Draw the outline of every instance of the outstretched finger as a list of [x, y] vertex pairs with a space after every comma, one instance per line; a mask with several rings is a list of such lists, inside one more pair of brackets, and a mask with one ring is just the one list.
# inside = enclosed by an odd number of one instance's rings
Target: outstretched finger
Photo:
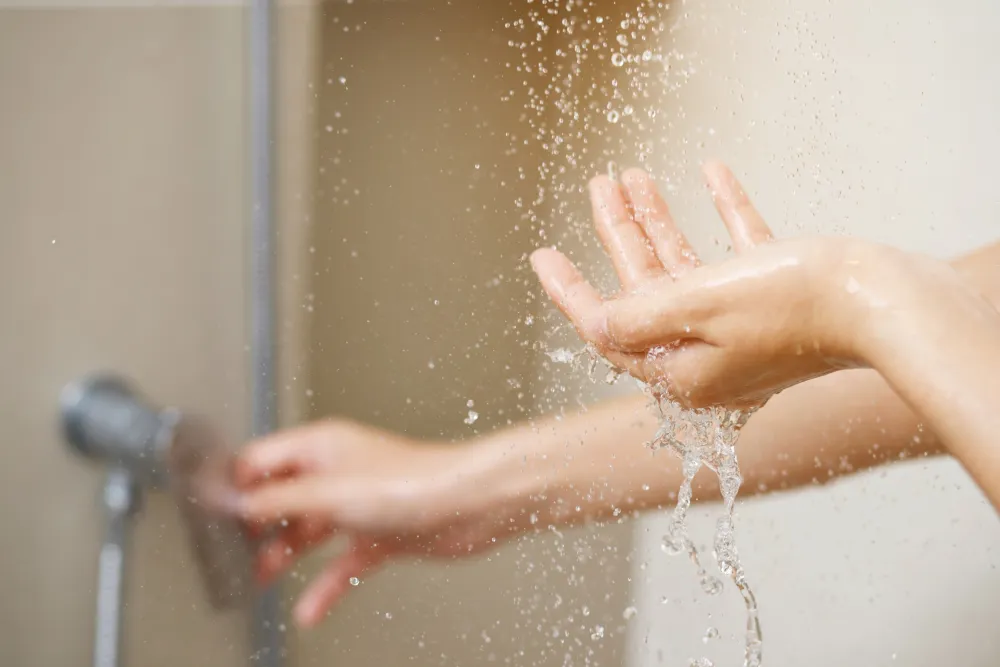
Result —
[[331, 487], [327, 479], [313, 476], [306, 476], [278, 481], [251, 489], [240, 497], [237, 510], [246, 521], [266, 524], [284, 518], [291, 520], [303, 518], [332, 519], [330, 512], [332, 501], [330, 497]]
[[603, 328], [601, 324], [604, 302], [597, 290], [588, 282], [561, 252], [545, 247], [534, 252], [531, 257], [531, 263], [546, 292], [560, 310], [570, 321], [584, 340], [601, 346], [598, 334]]
[[705, 163], [703, 170], [708, 184], [711, 189], [715, 207], [722, 218], [733, 241], [734, 248], [739, 252], [773, 240], [773, 234], [761, 215], [757, 212], [743, 188], [731, 172], [724, 164], [717, 162]]
[[345, 595], [352, 586], [364, 573], [380, 564], [388, 555], [388, 551], [368, 540], [352, 540], [347, 552], [333, 559], [307, 588], [298, 601], [293, 612], [297, 622], [304, 627], [310, 627], [316, 625], [336, 602]]
[[622, 186], [608, 176], [602, 175], [591, 180], [589, 186], [593, 217], [597, 232], [614, 266], [623, 289], [628, 290], [652, 276], [662, 273], [663, 268], [642, 228], [634, 219], [631, 205]]
[[272, 480], [297, 474], [311, 468], [315, 463], [315, 454], [319, 433], [315, 426], [306, 426], [279, 432], [250, 443], [240, 450], [236, 458], [234, 474], [236, 485], [241, 488], [248, 488], [267, 480]]
[[635, 221], [644, 231], [663, 265], [672, 277], [676, 278], [699, 265], [698, 257], [674, 221], [667, 205], [649, 174], [640, 169], [629, 169], [622, 175], [622, 183], [632, 204], [632, 209]]

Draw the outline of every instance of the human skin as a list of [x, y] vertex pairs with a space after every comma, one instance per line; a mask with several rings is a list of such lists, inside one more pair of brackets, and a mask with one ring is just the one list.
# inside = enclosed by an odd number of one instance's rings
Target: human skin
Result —
[[607, 246], [624, 287], [620, 294], [606, 300], [582, 277], [565, 255], [551, 248], [533, 253], [532, 263], [547, 292], [584, 338], [611, 362], [683, 405], [693, 408], [719, 406], [734, 408], [758, 406], [786, 387], [845, 368], [867, 367], [875, 370], [938, 437], [942, 446], [962, 463], [994, 505], [1000, 509], [1000, 412], [990, 409], [1000, 391], [1000, 311], [946, 262], [855, 239], [813, 238], [774, 241], [771, 232], [728, 168], [715, 162], [704, 168], [713, 198], [740, 255], [707, 268], [676, 260], [687, 250], [682, 237], [666, 226], [650, 224], [651, 215], [636, 213], [619, 234], [627, 242]]
[[[312, 547], [339, 533], [350, 536], [351, 543], [310, 585], [296, 606], [295, 617], [302, 625], [314, 625], [349, 588], [347, 581], [396, 556], [453, 558], [480, 551], [523, 532], [583, 522], [619, 518], [668, 505], [682, 478], [679, 463], [673, 456], [644, 447], [654, 435], [658, 421], [647, 396], [637, 395], [604, 403], [564, 418], [535, 420], [465, 443], [422, 442], [344, 420], [332, 419], [281, 432], [248, 445], [240, 456], [237, 478], [244, 492], [235, 505], [253, 524], [272, 525], [281, 517], [289, 523], [262, 547], [257, 568], [262, 582], [274, 579]], [[748, 422], [741, 435], [739, 449], [744, 495], [825, 482], [844, 474], [906, 457], [938, 454], [944, 450], [933, 430], [922, 428], [918, 417], [876, 370], [841, 370], [797, 384], [772, 397]], [[601, 176], [590, 183], [595, 225], [627, 287], [667, 266], [667, 273], [679, 279], [699, 265], [696, 257], [677, 229], [648, 175], [631, 169], [619, 184]], [[953, 261], [952, 265], [966, 283], [995, 303], [1000, 302], [1000, 243]], [[745, 196], [724, 199], [716, 187], [716, 203], [725, 222], [747, 217]], [[695, 479], [696, 500], [717, 499], [717, 485]], [[749, 245], [748, 230], [734, 225], [737, 249]], [[652, 249], [652, 257], [628, 251]], [[644, 229], [655, 229], [651, 243]]]

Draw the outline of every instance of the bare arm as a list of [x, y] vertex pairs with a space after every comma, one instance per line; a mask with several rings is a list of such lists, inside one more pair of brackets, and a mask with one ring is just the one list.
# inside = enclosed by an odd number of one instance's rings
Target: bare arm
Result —
[[[655, 413], [643, 395], [607, 402], [561, 421], [547, 420], [503, 431], [470, 447], [468, 482], [477, 489], [477, 510], [504, 516], [504, 523], [517, 531], [526, 519], [544, 526], [605, 518], [668, 505], [682, 478], [678, 459], [666, 452], [656, 452], [644, 447], [656, 431]], [[750, 420], [742, 432], [738, 451], [744, 480], [743, 494], [822, 483], [847, 474], [906, 457], [936, 455], [945, 451], [932, 429], [922, 428], [916, 414], [875, 370], [846, 370], [799, 384], [777, 395]], [[995, 243], [956, 260], [951, 264], [994, 305], [1000, 304], [1000, 243]], [[709, 500], [718, 498], [718, 486], [706, 476], [696, 481], [696, 499]], [[941, 358], [935, 368], [958, 360]], [[981, 400], [990, 401], [990, 394], [980, 393]]]
[[[295, 613], [301, 623], [314, 624], [349, 588], [347, 582], [392, 556], [409, 554], [451, 557], [472, 553], [525, 530], [619, 517], [669, 504], [682, 479], [675, 457], [642, 447], [656, 432], [655, 414], [642, 395], [607, 403], [564, 419], [547, 419], [508, 429], [464, 446], [414, 442], [402, 436], [339, 420], [311, 424], [249, 444], [240, 457], [236, 479], [243, 492], [232, 498], [232, 508], [254, 523], [281, 525], [277, 535], [262, 547], [258, 565], [261, 578], [268, 581], [290, 566], [302, 553], [337, 532], [351, 536], [351, 547], [331, 561], [300, 601]], [[989, 442], [1000, 426], [988, 402], [1000, 394], [996, 311], [979, 300], [980, 310], [939, 298], [926, 309], [918, 306], [924, 293], [919, 286], [908, 293], [903, 285], [902, 295], [918, 302], [908, 317], [888, 318], [891, 338], [905, 341], [908, 347], [874, 346], [863, 360], [876, 370], [841, 371], [798, 384], [774, 396], [745, 426], [738, 449], [746, 493], [799, 487], [904, 457], [954, 452], [996, 502], [1000, 499], [1000, 450]], [[626, 290], [650, 280], [681, 279], [699, 264], [646, 174], [631, 172], [622, 187], [604, 177], [590, 183], [596, 225]], [[769, 241], [770, 233], [730, 174], [714, 168], [713, 198], [738, 247]], [[1000, 247], [998, 243], [953, 262], [966, 282], [995, 305], [1000, 303]], [[729, 333], [731, 340], [746, 341], [743, 331], [767, 330], [781, 338], [759, 305], [745, 309], [751, 318]], [[781, 280], [771, 281], [771, 306], [779, 308], [788, 297], [806, 298], [792, 281], [791, 294], [780, 291]], [[854, 320], [841, 316], [832, 321], [810, 322], [812, 333], [853, 328]], [[802, 311], [786, 312], [781, 322], [796, 324], [817, 314], [811, 302]], [[699, 500], [716, 498], [717, 488], [703, 479], [695, 483]], [[587, 298], [579, 283], [555, 290], [556, 297]], [[769, 349], [754, 349], [752, 342], [743, 352], [759, 366]], [[716, 380], [738, 391], [740, 386], [716, 364]], [[775, 360], [788, 363], [805, 348], [800, 344]], [[957, 332], [949, 329], [970, 316], [982, 319]], [[623, 361], [649, 362], [649, 355], [618, 355]], [[724, 349], [715, 342], [686, 352]], [[921, 430], [915, 412], [925, 417], [927, 430]], [[730, 299], [727, 304], [750, 303], [752, 299]], [[816, 376], [807, 367], [798, 378]], [[585, 318], [576, 324], [602, 326]], [[649, 310], [637, 314], [641, 325]]]
[[893, 307], [874, 314], [875, 326], [864, 326], [859, 347], [860, 356], [872, 365], [938, 436], [942, 446], [962, 463], [996, 508], [1000, 509], [1000, 415], [996, 405], [1000, 395], [1000, 311], [977, 292], [967, 289], [967, 282], [941, 264], [916, 257], [901, 255], [889, 265], [892, 272], [914, 277], [905, 284], [879, 270], [870, 278], [873, 294]]

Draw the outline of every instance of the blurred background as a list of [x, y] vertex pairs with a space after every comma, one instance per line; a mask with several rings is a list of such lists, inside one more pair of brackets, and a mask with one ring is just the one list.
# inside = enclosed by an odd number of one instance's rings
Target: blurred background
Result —
[[[579, 0], [350, 0], [323, 2], [273, 2], [271, 44], [279, 419], [283, 425], [339, 414], [418, 437], [462, 440], [537, 415], [559, 413], [633, 387], [593, 383], [578, 369], [553, 363], [547, 353], [572, 341], [542, 299], [524, 260], [538, 245], [558, 243], [608, 280], [590, 229], [583, 185], [610, 160], [644, 166], [658, 177], [683, 228], [708, 259], [724, 256], [725, 242], [698, 173], [699, 161], [712, 157], [730, 162], [778, 234], [854, 234], [946, 258], [997, 238], [999, 200], [990, 161], [1000, 147], [1000, 49], [994, 37], [1000, 6], [986, 0], [846, 2]], [[87, 665], [93, 642], [95, 574], [103, 525], [100, 469], [69, 454], [57, 427], [57, 397], [64, 384], [96, 368], [123, 372], [159, 401], [207, 413], [236, 441], [250, 433], [250, 355], [252, 170], [248, 6], [241, 2], [0, 0], [0, 432], [6, 457], [0, 467], [0, 506], [7, 523], [0, 552], [0, 664], [27, 667]], [[700, 594], [690, 564], [661, 554], [662, 516], [530, 538], [463, 564], [396, 565], [365, 581], [317, 630], [299, 632], [276, 617], [283, 665], [686, 665], [691, 657], [709, 654], [718, 666], [742, 664], [743, 610], [733, 590], [714, 600]], [[738, 502], [737, 539], [761, 607], [766, 665], [996, 665], [1000, 647], [993, 620], [1000, 611], [1000, 532], [994, 512], [955, 463], [914, 461], [819, 488]], [[237, 665], [272, 660], [254, 653], [250, 618], [208, 610], [169, 499], [150, 494], [138, 522], [127, 574], [124, 658], [130, 665]], [[321, 552], [293, 573], [281, 593], [288, 602], [324, 559]], [[692, 534], [707, 543], [718, 507], [695, 511]], [[721, 638], [702, 642], [708, 627], [718, 627]]]

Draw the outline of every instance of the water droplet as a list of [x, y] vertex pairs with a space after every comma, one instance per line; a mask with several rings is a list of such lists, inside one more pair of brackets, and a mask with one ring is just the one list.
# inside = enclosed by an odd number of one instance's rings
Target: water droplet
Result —
[[469, 410], [466, 418], [463, 420], [465, 424], [470, 425], [474, 424], [478, 420], [479, 416], [477, 412], [473, 410]]
[[591, 635], [591, 639], [595, 641], [599, 640], [604, 638], [605, 633], [605, 629], [603, 625], [597, 625], [594, 630], [594, 631]]
[[716, 577], [710, 575], [703, 578], [701, 582], [701, 587], [706, 594], [713, 596], [718, 595], [722, 592], [724, 587], [722, 581]]
[[661, 550], [665, 553], [671, 556], [679, 555], [685, 551], [685, 544], [682, 538], [674, 535], [668, 535], [663, 538], [661, 545]]
[[565, 364], [571, 363], [574, 359], [574, 354], [569, 350], [565, 348], [558, 348], [555, 350], [547, 352], [547, 355], [553, 362]]
[[719, 638], [720, 635], [718, 629], [714, 627], [709, 627], [706, 632], [702, 639], [703, 643], [707, 644], [710, 640]]
[[619, 181], [620, 177], [619, 168], [616, 162], [610, 160], [607, 165], [607, 174], [609, 179], [616, 182]]
[[615, 110], [610, 110], [607, 114], [607, 118], [609, 122], [613, 123], [617, 123], [620, 117], [619, 112]]
[[611, 60], [612, 64], [617, 67], [621, 67], [625, 64], [626, 60], [625, 56], [621, 52], [617, 52], [611, 55]]
[[352, 586], [357, 586], [360, 584], [360, 580], [356, 577], [350, 577], [349, 580], [349, 584]]

